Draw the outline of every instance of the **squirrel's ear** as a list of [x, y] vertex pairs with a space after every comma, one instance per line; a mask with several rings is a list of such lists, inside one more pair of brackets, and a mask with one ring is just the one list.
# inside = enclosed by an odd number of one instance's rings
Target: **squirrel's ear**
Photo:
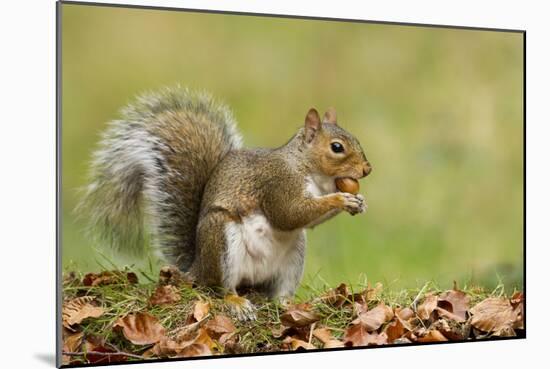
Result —
[[315, 108], [311, 108], [308, 112], [305, 119], [305, 138], [308, 143], [312, 141], [316, 133], [320, 128], [321, 124], [319, 114]]
[[333, 107], [329, 107], [325, 114], [324, 115], [323, 119], [323, 123], [337, 124], [337, 118], [336, 111]]

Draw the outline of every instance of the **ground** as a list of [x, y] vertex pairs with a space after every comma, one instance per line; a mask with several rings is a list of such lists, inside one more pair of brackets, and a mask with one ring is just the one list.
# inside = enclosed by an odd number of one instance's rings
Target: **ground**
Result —
[[333, 349], [360, 346], [388, 345], [470, 340], [505, 337], [524, 337], [524, 299], [522, 291], [515, 291], [507, 296], [503, 284], [492, 291], [473, 286], [455, 286], [445, 291], [431, 282], [412, 290], [386, 291], [381, 284], [351, 287], [344, 284], [320, 290], [310, 289], [308, 295], [291, 302], [270, 301], [252, 292], [246, 294], [256, 307], [256, 320], [243, 321], [236, 318], [227, 302], [219, 292], [195, 285], [186, 279], [173, 267], [165, 266], [156, 277], [139, 270], [139, 276], [132, 270], [105, 270], [99, 273], [84, 274], [66, 270], [63, 276], [63, 365], [75, 365], [188, 357], [322, 349]]

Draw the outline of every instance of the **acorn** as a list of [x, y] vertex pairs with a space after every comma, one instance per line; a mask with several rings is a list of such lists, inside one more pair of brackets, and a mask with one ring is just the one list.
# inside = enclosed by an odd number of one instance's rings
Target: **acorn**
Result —
[[359, 182], [356, 180], [352, 178], [336, 178], [335, 183], [336, 186], [339, 191], [344, 192], [350, 193], [355, 195], [359, 193]]

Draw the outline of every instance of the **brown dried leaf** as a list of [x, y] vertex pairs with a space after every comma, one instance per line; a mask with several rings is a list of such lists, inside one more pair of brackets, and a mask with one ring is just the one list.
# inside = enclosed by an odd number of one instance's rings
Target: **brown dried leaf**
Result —
[[417, 339], [418, 342], [424, 342], [422, 343], [429, 342], [441, 342], [448, 341], [448, 340], [442, 333], [437, 330], [433, 329], [430, 329], [421, 336], [420, 335]]
[[438, 297], [430, 294], [431, 295], [426, 295], [425, 298], [424, 302], [419, 306], [418, 305], [417, 312], [418, 316], [423, 320], [429, 320], [433, 311], [437, 308]]
[[471, 325], [484, 332], [492, 333], [497, 336], [502, 335], [510, 335], [517, 320], [519, 312], [514, 310], [509, 300], [504, 298], [498, 298], [490, 297], [479, 303], [470, 310], [472, 315]]
[[122, 284], [129, 283], [134, 284], [138, 282], [138, 279], [136, 274], [132, 272], [127, 273], [119, 271], [103, 271], [100, 273], [89, 273], [84, 276], [82, 283], [86, 286], [99, 286], [113, 284]]
[[216, 347], [216, 344], [212, 339], [205, 328], [200, 328], [198, 331], [197, 335], [193, 341], [192, 340], [192, 344], [201, 344], [205, 345], [211, 350]]
[[357, 302], [354, 302], [354, 316], [358, 316], [362, 314], [367, 312], [369, 310], [368, 308], [368, 304], [365, 302], [361, 303]]
[[212, 338], [219, 340], [222, 336], [233, 333], [236, 329], [236, 328], [230, 318], [224, 315], [216, 315], [212, 320], [208, 321], [205, 327], [206, 331], [209, 333]]
[[402, 337], [405, 332], [405, 329], [403, 325], [400, 320], [396, 318], [394, 321], [387, 325], [387, 326], [384, 332], [385, 332], [387, 336], [390, 343], [394, 342], [398, 338]]
[[467, 331], [465, 330], [466, 326], [465, 325], [453, 320], [440, 319], [434, 323], [431, 328], [435, 329], [442, 333], [447, 339], [455, 341], [458, 340], [462, 340], [467, 338]]
[[361, 303], [366, 303], [370, 301], [375, 300], [379, 297], [380, 294], [383, 289], [383, 285], [379, 282], [377, 282], [374, 287], [370, 288], [370, 282], [368, 286], [365, 290], [355, 294], [352, 296], [354, 301]]
[[[83, 337], [83, 332], [79, 332], [77, 333], [68, 335], [63, 338], [63, 352], [79, 352]], [[72, 361], [72, 357], [66, 355], [62, 355], [62, 361], [64, 365], [68, 364]]]
[[147, 313], [141, 312], [129, 314], [124, 317], [117, 320], [112, 328], [122, 330], [124, 337], [136, 345], [144, 345], [158, 342], [165, 336], [165, 329], [159, 322], [157, 318]]
[[449, 311], [449, 309], [442, 308], [438, 306], [435, 311], [436, 311], [438, 316], [441, 317], [459, 322], [464, 322], [465, 320], [462, 316], [458, 316]]
[[176, 287], [169, 285], [165, 285], [163, 286], [158, 286], [152, 295], [149, 300], [150, 304], [153, 305], [171, 304], [181, 300], [181, 297]]
[[316, 347], [309, 343], [300, 339], [288, 336], [282, 342], [284, 348], [290, 350], [294, 351], [301, 350], [315, 349]]
[[336, 288], [330, 290], [320, 297], [321, 301], [329, 305], [337, 307], [343, 306], [349, 298], [350, 292], [346, 284], [342, 283]]
[[[111, 363], [129, 360], [127, 356], [123, 354], [118, 354], [116, 350], [106, 346], [104, 339], [94, 336], [87, 336], [85, 342], [83, 343], [84, 349], [83, 351], [87, 353], [86, 358], [87, 362], [92, 364], [103, 363]], [[101, 355], [95, 354], [92, 352], [103, 353], [110, 353], [114, 355]]]
[[387, 322], [393, 318], [393, 310], [382, 302], [371, 310], [359, 314], [358, 318], [352, 323], [360, 323], [370, 332], [376, 330], [383, 324]]
[[211, 356], [212, 352], [208, 345], [200, 343], [194, 343], [188, 346], [187, 346], [182, 350], [181, 351], [179, 355], [183, 357], [209, 356]]
[[210, 308], [210, 303], [206, 301], [200, 301], [200, 300], [195, 303], [193, 311], [193, 316], [196, 321], [201, 321], [202, 319], [208, 315]]
[[306, 304], [298, 304], [300, 305], [290, 306], [280, 317], [281, 322], [286, 326], [291, 327], [301, 327], [306, 326], [310, 324], [319, 320], [320, 318], [318, 315], [310, 311], [310, 306]]
[[355, 324], [348, 328], [345, 332], [343, 339], [345, 346], [356, 346], [379, 345], [388, 344], [388, 338], [386, 333], [369, 333], [363, 324]]
[[450, 290], [441, 294], [438, 299], [438, 307], [445, 310], [453, 314], [450, 318], [459, 321], [465, 321], [467, 317], [466, 313], [469, 307], [470, 298], [462, 291], [456, 290]]
[[69, 329], [75, 331], [71, 327], [72, 325], [81, 323], [84, 319], [89, 318], [97, 318], [104, 314], [104, 309], [101, 307], [95, 306], [90, 303], [96, 298], [89, 296], [84, 296], [75, 298], [64, 303], [62, 309], [62, 316], [63, 326]]
[[159, 285], [171, 285], [178, 286], [182, 284], [192, 286], [192, 281], [189, 276], [183, 273], [175, 266], [168, 265], [164, 266], [160, 269], [159, 276]]
[[153, 356], [162, 357], [183, 357], [206, 356], [212, 355], [211, 345], [199, 342], [195, 342], [195, 340], [179, 342], [163, 337], [152, 349], [148, 350], [144, 356], [149, 357]]
[[323, 343], [323, 347], [326, 348], [343, 347], [344, 343], [338, 340], [334, 337], [332, 335], [329, 329], [325, 328], [318, 328], [313, 331], [313, 336], [320, 340]]
[[510, 301], [512, 306], [514, 310], [518, 314], [516, 322], [514, 324], [513, 328], [516, 329], [524, 329], [524, 294], [521, 292], [515, 292]]
[[414, 315], [413, 310], [407, 307], [403, 308], [397, 308], [394, 310], [395, 320], [387, 325], [385, 331], [388, 337], [388, 342], [392, 343], [403, 336], [406, 332], [414, 330], [411, 325], [410, 320]]

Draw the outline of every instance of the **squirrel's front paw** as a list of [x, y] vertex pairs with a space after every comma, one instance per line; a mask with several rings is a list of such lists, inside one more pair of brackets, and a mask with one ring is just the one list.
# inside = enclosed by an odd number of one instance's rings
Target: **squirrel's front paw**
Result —
[[243, 297], [239, 296], [235, 294], [229, 294], [224, 297], [225, 302], [229, 307], [231, 314], [241, 321], [252, 321], [256, 320], [256, 307], [247, 299]]
[[365, 212], [367, 207], [363, 196], [359, 194], [355, 195], [348, 193], [343, 192], [339, 194], [342, 196], [343, 205], [343, 209], [352, 215], [353, 215]]

